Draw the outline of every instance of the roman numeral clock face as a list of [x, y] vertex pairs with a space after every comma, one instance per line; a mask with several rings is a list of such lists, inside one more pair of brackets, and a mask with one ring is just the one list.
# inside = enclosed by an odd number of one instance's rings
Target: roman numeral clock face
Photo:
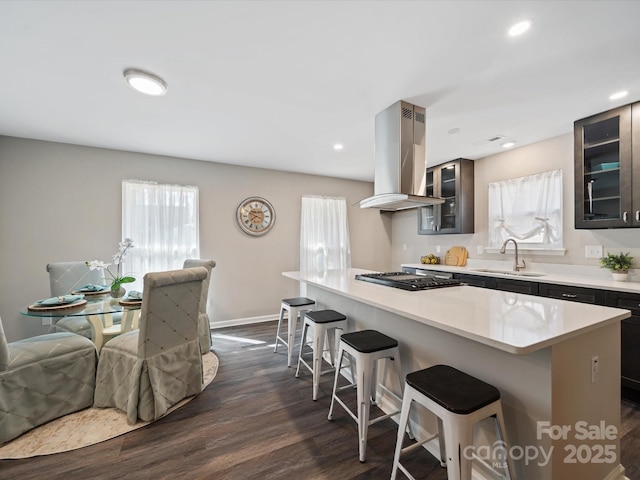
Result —
[[257, 236], [266, 234], [273, 226], [275, 222], [275, 211], [272, 205], [266, 199], [259, 197], [249, 197], [240, 203], [237, 210], [237, 220], [239, 225], [244, 232], [250, 235]]

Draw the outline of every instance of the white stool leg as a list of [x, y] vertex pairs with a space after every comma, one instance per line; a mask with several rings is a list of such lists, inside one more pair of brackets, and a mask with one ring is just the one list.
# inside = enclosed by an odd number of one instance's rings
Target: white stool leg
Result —
[[405, 388], [406, 393], [403, 399], [401, 414], [399, 422], [397, 438], [395, 451], [392, 471], [391, 476], [391, 480], [395, 480], [400, 461], [400, 457], [404, 440], [404, 434], [408, 424], [411, 405], [413, 400], [410, 388]]
[[444, 436], [444, 429], [442, 420], [439, 416], [437, 418], [438, 437], [440, 456], [440, 463], [441, 467], [446, 468], [447, 464], [446, 450]]
[[336, 346], [335, 340], [337, 337], [337, 332], [338, 328], [331, 326], [326, 329], [326, 336], [325, 345], [328, 345], [328, 349], [330, 364], [332, 367], [336, 364], [334, 362], [335, 360], [335, 344]]
[[[498, 437], [504, 444], [506, 450], [509, 444], [507, 440], [505, 424], [501, 407], [501, 403], [498, 410], [494, 418], [495, 419], [496, 431]], [[506, 479], [507, 477], [509, 480], [513, 479], [512, 474], [515, 470], [510, 456], [507, 451], [505, 453], [507, 465]]]
[[[405, 383], [402, 369], [401, 365], [400, 354], [399, 348], [396, 348], [393, 354], [393, 362], [395, 366], [396, 371], [400, 388], [400, 398], [402, 398], [404, 394], [405, 387]], [[414, 439], [415, 437], [412, 430], [410, 422], [407, 425], [408, 429], [407, 432], [410, 438]]]
[[291, 367], [291, 359], [293, 355], [295, 338], [295, 334], [297, 325], [298, 308], [291, 307], [289, 310], [289, 316], [287, 325], [288, 329], [287, 333], [288, 359], [288, 367]]
[[330, 352], [331, 365], [334, 367], [336, 366], [335, 359], [336, 361], [336, 353], [337, 355], [336, 349], [340, 342], [341, 337], [344, 330], [342, 327], [334, 327], [333, 330], [333, 336], [329, 334]]
[[371, 404], [376, 405], [377, 403], [377, 396], [378, 374], [377, 367], [378, 361], [374, 360], [371, 364], [371, 379], [370, 383], [371, 387], [371, 393], [370, 397], [371, 401]]
[[344, 350], [342, 347], [342, 343], [340, 343], [335, 371], [334, 382], [331, 400], [330, 407], [328, 415], [328, 420], [332, 420], [332, 415], [337, 388], [343, 358], [344, 354]]
[[323, 326], [315, 325], [314, 328], [313, 351], [313, 365], [312, 369], [313, 385], [313, 401], [317, 400], [317, 398], [319, 387], [319, 381], [321, 373], [322, 362], [322, 358], [324, 347], [324, 339], [326, 330]]
[[359, 439], [359, 458], [360, 462], [365, 462], [366, 456], [367, 437], [369, 424], [371, 399], [372, 392], [371, 392], [373, 377], [376, 361], [371, 361], [368, 356], [360, 356], [359, 360], [362, 365], [356, 365], [357, 385], [358, 423]]
[[279, 319], [277, 328], [275, 344], [274, 349], [274, 353], [277, 351], [278, 343], [280, 340], [282, 326], [284, 314], [286, 307], [283, 303], [280, 309]]
[[299, 377], [300, 365], [302, 361], [302, 359], [303, 349], [306, 343], [307, 332], [308, 328], [308, 323], [304, 320], [301, 336], [301, 342], [299, 350], [298, 360], [297, 367], [295, 375], [295, 377]]
[[471, 480], [470, 471], [471, 473], [471, 461], [465, 461], [463, 449], [467, 446], [472, 444], [472, 437], [466, 422], [461, 419], [462, 421], [444, 421], [444, 437], [447, 456], [447, 476], [448, 480]]

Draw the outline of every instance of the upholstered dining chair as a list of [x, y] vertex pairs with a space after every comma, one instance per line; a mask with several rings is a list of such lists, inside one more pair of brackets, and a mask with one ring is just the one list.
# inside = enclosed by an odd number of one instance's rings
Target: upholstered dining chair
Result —
[[212, 270], [216, 264], [215, 260], [186, 259], [183, 264], [183, 268], [203, 267], [207, 269], [208, 273], [207, 277], [203, 282], [203, 286], [202, 295], [200, 300], [199, 313], [198, 336], [201, 352], [203, 355], [211, 349], [212, 345], [210, 325], [210, 320], [207, 311], [207, 307], [208, 295]]
[[148, 273], [144, 277], [143, 297], [138, 329], [110, 339], [102, 348], [98, 364], [94, 407], [114, 407], [126, 412], [128, 422], [133, 425], [137, 420], [148, 421], [160, 418], [171, 407], [184, 398], [200, 393], [202, 386], [202, 360], [198, 339], [199, 306], [202, 292], [202, 285], [207, 276], [207, 270], [201, 267], [169, 271]]
[[92, 342], [85, 337], [67, 332], [51, 333], [8, 343], [0, 319], [0, 445], [17, 437], [29, 430], [54, 419], [92, 406], [93, 402], [97, 359], [97, 352]]
[[[51, 294], [52, 297], [65, 295], [76, 289], [88, 284], [103, 284], [105, 283], [103, 270], [91, 270], [84, 261], [74, 261], [72, 262], [57, 262], [47, 264], [46, 269], [49, 274]], [[69, 332], [78, 334], [92, 339], [92, 330], [89, 321], [84, 317], [73, 316], [73, 317], [52, 318], [53, 323], [50, 328], [50, 332]]]

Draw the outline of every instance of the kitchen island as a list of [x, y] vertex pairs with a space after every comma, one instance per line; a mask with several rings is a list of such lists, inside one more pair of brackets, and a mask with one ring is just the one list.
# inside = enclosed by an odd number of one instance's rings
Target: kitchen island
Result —
[[[630, 315], [629, 311], [467, 286], [457, 286], [412, 292], [355, 280], [355, 274], [372, 272], [358, 268], [311, 274], [285, 271], [285, 276], [306, 285], [306, 295], [316, 300], [318, 307], [335, 309], [348, 316], [350, 331], [372, 328], [396, 338], [400, 344], [404, 374], [436, 364], [449, 364], [494, 385], [501, 390], [509, 444], [509, 452], [514, 461], [517, 479], [558, 479], [611, 480], [624, 478], [624, 469], [620, 464], [620, 321]], [[426, 412], [413, 419], [417, 437], [434, 430], [435, 419]], [[495, 439], [489, 421], [476, 430], [478, 444], [492, 444]], [[385, 370], [378, 373], [384, 383], [393, 382]], [[389, 408], [391, 400], [383, 393], [381, 408]], [[480, 479], [483, 472], [480, 464], [474, 461], [474, 470]], [[431, 443], [426, 446], [433, 453], [437, 453], [437, 445]], [[490, 464], [496, 459], [486, 458]]]

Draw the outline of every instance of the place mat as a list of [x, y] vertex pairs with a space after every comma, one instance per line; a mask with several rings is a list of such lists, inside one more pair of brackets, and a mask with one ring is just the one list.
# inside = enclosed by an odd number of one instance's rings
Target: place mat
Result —
[[35, 304], [28, 306], [28, 310], [37, 311], [48, 311], [55, 310], [68, 309], [80, 306], [86, 304], [87, 300], [83, 299], [79, 299], [74, 302], [66, 304], [58, 305], [43, 305]]
[[79, 294], [87, 296], [92, 296], [105, 295], [110, 293], [110, 289], [106, 288], [104, 290], [98, 291], [91, 291], [75, 290], [70, 293], [75, 294]]
[[131, 299], [131, 300], [126, 299], [122, 299], [119, 301], [120, 305], [127, 306], [136, 306], [141, 304], [142, 303], [142, 299], [134, 299], [136, 300]]

